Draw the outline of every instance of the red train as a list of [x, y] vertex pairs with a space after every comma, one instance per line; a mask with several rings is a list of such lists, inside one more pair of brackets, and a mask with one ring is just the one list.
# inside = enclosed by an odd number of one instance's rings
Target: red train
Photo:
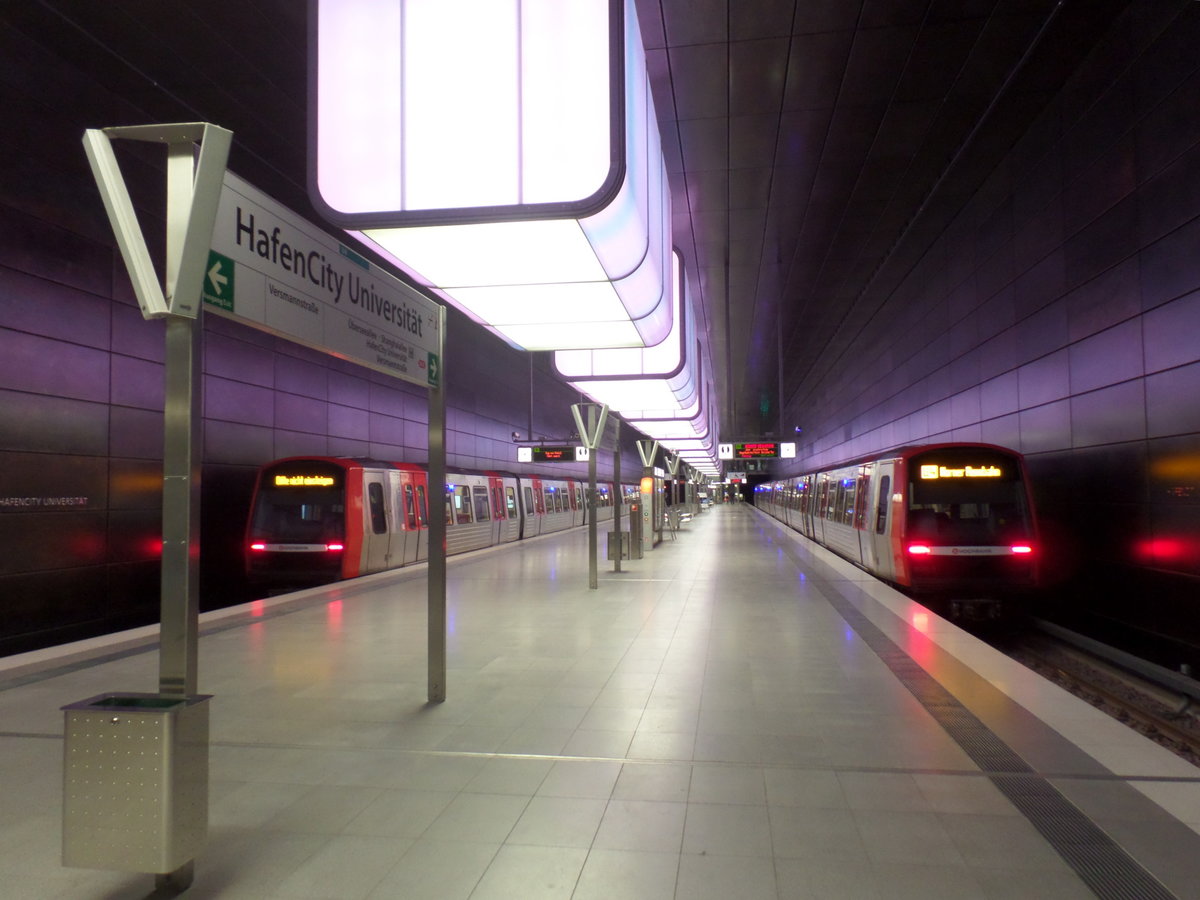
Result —
[[[252, 583], [267, 585], [315, 584], [382, 571], [427, 559], [429, 507], [427, 470], [414, 464], [348, 458], [294, 457], [272, 462], [260, 468], [246, 531], [246, 573]], [[490, 472], [447, 471], [444, 507], [447, 553], [460, 553], [583, 525], [586, 520], [586, 482]], [[597, 521], [611, 520], [617, 492], [611, 482], [597, 485]], [[622, 493], [638, 490], [635, 485], [625, 485]]]
[[916, 594], [947, 600], [953, 614], [997, 613], [1002, 602], [1032, 591], [1038, 584], [1040, 566], [1037, 522], [1024, 460], [1018, 453], [999, 446], [973, 443], [946, 443], [901, 448], [834, 468], [757, 486], [754, 500], [760, 509], [882, 579]]

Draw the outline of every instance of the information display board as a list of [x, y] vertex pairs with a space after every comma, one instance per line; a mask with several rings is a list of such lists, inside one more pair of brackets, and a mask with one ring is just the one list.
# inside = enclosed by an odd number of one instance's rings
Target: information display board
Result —
[[754, 459], [795, 458], [795, 442], [784, 443], [761, 441], [759, 442], [735, 442], [719, 444], [719, 459], [749, 460]]
[[575, 462], [588, 461], [590, 452], [585, 446], [532, 446], [518, 448], [518, 454], [517, 461], [534, 463], [545, 462]]

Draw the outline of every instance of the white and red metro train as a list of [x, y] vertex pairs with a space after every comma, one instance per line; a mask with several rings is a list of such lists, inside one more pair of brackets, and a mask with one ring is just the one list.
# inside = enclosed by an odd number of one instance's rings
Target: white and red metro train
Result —
[[1038, 527], [1025, 464], [1020, 454], [996, 445], [976, 443], [946, 443], [899, 448], [874, 457], [756, 487], [754, 502], [763, 511], [884, 580], [918, 595], [929, 595], [950, 602], [952, 613], [996, 613], [1001, 603], [1032, 591], [1039, 583]]
[[[246, 532], [246, 573], [252, 583], [266, 585], [312, 584], [360, 576], [428, 559], [428, 473], [424, 466], [407, 463], [333, 457], [292, 457], [265, 464], [258, 474]], [[446, 471], [445, 509], [447, 554], [461, 553], [586, 524], [586, 482], [494, 472]], [[597, 483], [597, 521], [611, 520], [617, 495], [613, 483]], [[636, 485], [622, 485], [622, 494], [638, 491]]]

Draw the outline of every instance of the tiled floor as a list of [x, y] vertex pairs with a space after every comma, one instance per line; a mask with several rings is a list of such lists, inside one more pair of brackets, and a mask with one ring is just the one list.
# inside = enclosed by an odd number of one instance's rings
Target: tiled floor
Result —
[[[602, 563], [600, 590], [587, 590], [586, 531], [450, 561], [448, 700], [426, 705], [425, 582], [418, 570], [243, 609], [236, 618], [210, 618], [201, 645], [201, 690], [213, 699], [209, 845], [197, 862], [191, 898], [604, 898], [903, 900], [1093, 897], [1094, 892], [914, 697], [831, 602], [834, 592], [905, 650], [1079, 808], [1092, 816], [1181, 896], [1200, 896], [1200, 838], [1182, 822], [1200, 823], [1200, 773], [1016, 667], [858, 571], [785, 533], [749, 507], [712, 509], [619, 576]], [[153, 885], [150, 876], [61, 867], [62, 705], [105, 691], [153, 691], [157, 678], [157, 654], [143, 651], [18, 684], [50, 654], [0, 661], [0, 694], [0, 895], [10, 898], [143, 898]]]

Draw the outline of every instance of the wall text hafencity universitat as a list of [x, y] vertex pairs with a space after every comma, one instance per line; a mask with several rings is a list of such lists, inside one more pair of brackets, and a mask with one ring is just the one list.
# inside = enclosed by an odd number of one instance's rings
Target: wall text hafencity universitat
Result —
[[321, 249], [306, 250], [285, 239], [282, 228], [277, 225], [269, 231], [257, 227], [254, 212], [245, 216], [239, 205], [236, 209], [235, 241], [239, 247], [245, 247], [263, 259], [327, 292], [335, 304], [340, 303], [343, 297], [362, 310], [419, 338], [423, 337], [421, 312], [413, 309], [402, 302], [396, 302], [378, 295], [373, 284], [356, 273], [339, 271]]

